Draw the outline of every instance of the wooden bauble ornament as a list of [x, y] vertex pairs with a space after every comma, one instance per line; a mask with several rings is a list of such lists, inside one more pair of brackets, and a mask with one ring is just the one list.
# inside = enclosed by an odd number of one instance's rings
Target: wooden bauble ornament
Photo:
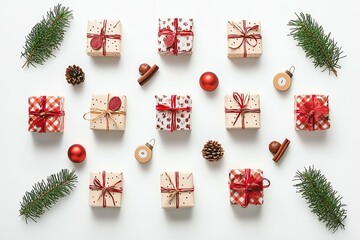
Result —
[[150, 161], [152, 157], [152, 150], [156, 140], [152, 139], [144, 145], [141, 145], [137, 147], [134, 153], [135, 158], [141, 163], [146, 163]]
[[173, 35], [168, 35], [164, 37], [164, 43], [167, 49], [168, 48], [169, 48], [173, 46], [175, 40], [175, 36]]
[[103, 39], [102, 38], [101, 36], [96, 36], [92, 38], [90, 42], [91, 49], [92, 47], [95, 50], [97, 50], [101, 48]]
[[276, 89], [280, 91], [285, 91], [289, 89], [291, 85], [292, 81], [293, 74], [295, 70], [295, 68], [293, 65], [290, 69], [285, 71], [286, 72], [281, 72], [275, 75], [273, 80], [273, 84]]
[[108, 104], [109, 106], [108, 105], [109, 110], [113, 111], [117, 111], [121, 106], [122, 103], [120, 98], [116, 96], [114, 97], [112, 97], [109, 102]]

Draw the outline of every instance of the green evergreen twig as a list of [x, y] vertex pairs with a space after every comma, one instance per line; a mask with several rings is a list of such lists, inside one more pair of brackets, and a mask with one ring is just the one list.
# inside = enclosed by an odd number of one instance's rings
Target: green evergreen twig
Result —
[[47, 179], [47, 183], [43, 180], [35, 184], [30, 192], [26, 192], [22, 199], [20, 211], [20, 216], [24, 216], [27, 224], [28, 217], [36, 223], [36, 218], [40, 218], [45, 212], [47, 210], [61, 198], [65, 196], [70, 194], [75, 187], [75, 182], [77, 182], [77, 177], [74, 169], [70, 172], [66, 169], [62, 169], [59, 173], [50, 175]]
[[308, 205], [312, 212], [316, 214], [318, 218], [318, 220], [325, 223], [326, 227], [334, 232], [339, 228], [343, 229], [345, 228], [344, 221], [347, 215], [347, 210], [343, 208], [347, 206], [341, 203], [342, 198], [337, 191], [333, 190], [332, 185], [321, 172], [320, 170], [317, 170], [313, 167], [305, 168], [303, 172], [297, 171], [293, 181], [298, 181], [294, 186], [304, 199], [306, 199]]
[[300, 13], [300, 15], [296, 14], [297, 19], [289, 21], [288, 25], [291, 29], [290, 35], [298, 42], [298, 46], [302, 47], [307, 57], [313, 60], [315, 68], [319, 67], [323, 69], [322, 71], [328, 70], [330, 75], [331, 70], [337, 77], [337, 70], [335, 69], [340, 69], [341, 67], [338, 63], [339, 60], [344, 57], [343, 52], [341, 47], [337, 46], [337, 42], [335, 42], [330, 33], [326, 35], [324, 32], [323, 27], [318, 24], [309, 14]]
[[58, 3], [53, 9], [51, 9], [43, 19], [33, 27], [31, 31], [26, 37], [26, 41], [23, 47], [23, 52], [21, 52], [21, 56], [27, 59], [22, 67], [29, 67], [30, 65], [35, 66], [35, 64], [42, 64], [48, 59], [53, 56], [53, 50], [58, 49], [60, 45], [63, 40], [66, 30], [70, 25], [70, 21], [73, 17], [72, 11]]

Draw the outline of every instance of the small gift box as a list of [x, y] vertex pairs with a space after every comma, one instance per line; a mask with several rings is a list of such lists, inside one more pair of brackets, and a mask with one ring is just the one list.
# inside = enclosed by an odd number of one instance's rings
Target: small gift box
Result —
[[28, 124], [28, 131], [33, 132], [64, 132], [64, 114], [65, 116], [64, 107], [64, 98], [60, 96], [44, 96], [36, 97], [38, 96], [33, 96], [28, 98], [29, 109], [28, 110], [29, 115]]
[[326, 130], [330, 128], [329, 109], [328, 96], [322, 95], [295, 95], [295, 130], [304, 130], [313, 131], [322, 130]]
[[87, 54], [90, 56], [103, 56], [116, 57], [120, 57], [121, 51], [121, 21], [111, 21], [105, 20], [99, 21], [95, 20], [93, 21], [88, 21], [87, 36]]
[[[127, 100], [126, 96], [123, 96], [107, 94], [105, 95], [94, 95], [92, 96], [90, 112], [89, 112], [84, 115], [84, 119], [89, 120], [90, 122], [90, 128], [94, 130], [117, 130], [124, 131], [126, 123], [126, 104]], [[88, 114], [90, 114], [90, 118], [86, 118]]]
[[193, 174], [186, 172], [166, 172], [160, 175], [161, 197], [162, 208], [185, 208], [194, 206], [194, 191]]
[[260, 96], [257, 94], [246, 94], [234, 92], [232, 95], [225, 95], [225, 124], [227, 129], [255, 129], [260, 128]]
[[121, 207], [122, 193], [123, 190], [122, 185], [123, 174], [119, 173], [107, 172], [103, 171], [98, 173], [93, 172], [90, 174], [89, 195], [89, 206], [94, 207], [104, 207], [102, 208], [111, 207]]
[[[259, 169], [232, 169], [229, 173], [230, 204], [240, 205], [245, 208], [250, 204], [257, 205], [263, 204], [263, 189], [270, 187], [270, 182], [267, 178], [263, 178], [263, 171]], [[264, 179], [267, 183], [265, 186], [263, 183]]]
[[175, 55], [189, 55], [192, 53], [194, 33], [193, 35], [193, 18], [168, 18], [166, 19], [159, 19], [158, 44], [158, 54]]
[[232, 58], [260, 57], [262, 54], [262, 44], [261, 25], [259, 21], [249, 21], [244, 20], [240, 21], [228, 21], [227, 27], [228, 49], [228, 57]]
[[192, 101], [190, 95], [183, 96], [173, 95], [169, 96], [165, 95], [155, 95], [156, 103], [156, 111], [157, 109], [156, 116], [157, 121], [156, 130], [166, 130], [172, 132], [178, 130], [191, 130], [191, 119]]

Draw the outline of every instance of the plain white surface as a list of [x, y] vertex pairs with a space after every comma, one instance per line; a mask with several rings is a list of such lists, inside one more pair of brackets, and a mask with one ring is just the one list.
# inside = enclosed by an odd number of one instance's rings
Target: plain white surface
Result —
[[[355, 1], [290, 1], [286, 0], [258, 1], [145, 1], [60, 1], [72, 9], [75, 17], [59, 51], [55, 51], [56, 56], [37, 68], [21, 69], [24, 59], [19, 58], [27, 33], [57, 1], [26, 1], [14, 0], [2, 3], [0, 18], [1, 39], [1, 97], [2, 154], [0, 239], [62, 239], [66, 238], [93, 239], [220, 239], [275, 239], [359, 239], [360, 233], [358, 225], [360, 220], [358, 176], [359, 163], [358, 150], [359, 137], [357, 123], [360, 116], [358, 93], [358, 62], [359, 50], [357, 24], [360, 10], [352, 6]], [[347, 204], [348, 214], [346, 229], [331, 234], [310, 210], [292, 186], [292, 180], [296, 170], [312, 164], [324, 173], [343, 197], [343, 202]], [[337, 78], [314, 68], [312, 62], [304, 57], [304, 53], [288, 35], [289, 29], [287, 22], [295, 17], [294, 12], [310, 12], [327, 31], [331, 31], [334, 37], [343, 48], [347, 57], [339, 62], [342, 67]], [[77, 187], [71, 195], [62, 199], [36, 223], [26, 224], [18, 215], [19, 203], [25, 191], [31, 190], [32, 184], [63, 168], [76, 168], [79, 179]], [[91, 93], [124, 93], [128, 98], [127, 124], [125, 133], [92, 131], [82, 115], [89, 110]], [[64, 134], [33, 134], [27, 132], [27, 96], [44, 94], [65, 96], [65, 130]], [[195, 37], [192, 57], [162, 57], [157, 54], [157, 21], [158, 17], [194, 17]], [[265, 176], [271, 180], [271, 187], [265, 190], [264, 206], [243, 208], [229, 205], [228, 168], [263, 168]], [[193, 99], [192, 131], [169, 134], [155, 131], [154, 94], [191, 94]], [[88, 57], [85, 52], [85, 41], [87, 20], [104, 18], [121, 20], [123, 28], [122, 56], [120, 60]], [[226, 21], [239, 19], [262, 20], [263, 56], [258, 59], [228, 60], [226, 50]], [[295, 132], [293, 125], [293, 95], [303, 93], [329, 94], [330, 98], [332, 128], [324, 132]], [[224, 124], [224, 95], [236, 90], [261, 94], [261, 129], [257, 131], [226, 131]], [[160, 209], [159, 174], [165, 170], [182, 170], [193, 171], [196, 191], [195, 199], [196, 205], [193, 209], [171, 211]], [[88, 180], [90, 171], [124, 171], [123, 207], [119, 209], [95, 209], [88, 206]], [[225, 158], [217, 164], [211, 164], [203, 160], [200, 152], [203, 145], [209, 139], [219, 140], [225, 148]], [[292, 88], [284, 93], [277, 92], [272, 85], [272, 78], [277, 72], [287, 70], [292, 65], [296, 66]], [[143, 144], [152, 138], [156, 138], [153, 158], [149, 164], [141, 165], [134, 159], [133, 152], [138, 145]], [[279, 164], [274, 164], [266, 146], [273, 140], [281, 141], [286, 137], [292, 141], [286, 154]], [[80, 65], [86, 73], [86, 82], [77, 88], [67, 84], [64, 77], [65, 68], [71, 64]], [[198, 78], [204, 71], [214, 71], [221, 82], [216, 92], [206, 93], [198, 86]], [[159, 64], [160, 70], [143, 88], [138, 85], [138, 65], [143, 62]], [[84, 164], [76, 165], [67, 159], [67, 149], [73, 142], [86, 146], [88, 156]]]

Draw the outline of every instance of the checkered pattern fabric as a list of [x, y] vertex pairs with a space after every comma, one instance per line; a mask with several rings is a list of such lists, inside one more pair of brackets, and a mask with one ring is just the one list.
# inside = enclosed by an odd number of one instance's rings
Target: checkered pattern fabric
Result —
[[[40, 112], [42, 109], [42, 96], [39, 97], [33, 96], [28, 98], [29, 108], [28, 131], [33, 132], [42, 132], [42, 127], [38, 123], [38, 118], [41, 117], [29, 113], [32, 112]], [[64, 116], [47, 116], [45, 120], [45, 126], [43, 132], [64, 132]], [[59, 111], [63, 110], [64, 104], [64, 98], [59, 96], [46, 96], [46, 102], [45, 111]]]
[[[304, 104], [310, 101], [311, 101], [313, 95], [295, 95], [294, 99], [295, 104], [295, 129], [298, 130], [308, 130], [312, 131], [325, 130], [329, 129], [331, 125], [330, 123], [329, 114], [324, 115], [320, 120], [315, 122], [313, 127], [311, 126], [304, 121], [304, 116], [301, 116], [301, 114], [296, 113], [296, 111], [300, 109]], [[329, 105], [328, 100], [328, 96], [322, 95], [315, 95], [319, 102], [324, 106], [328, 107]]]

